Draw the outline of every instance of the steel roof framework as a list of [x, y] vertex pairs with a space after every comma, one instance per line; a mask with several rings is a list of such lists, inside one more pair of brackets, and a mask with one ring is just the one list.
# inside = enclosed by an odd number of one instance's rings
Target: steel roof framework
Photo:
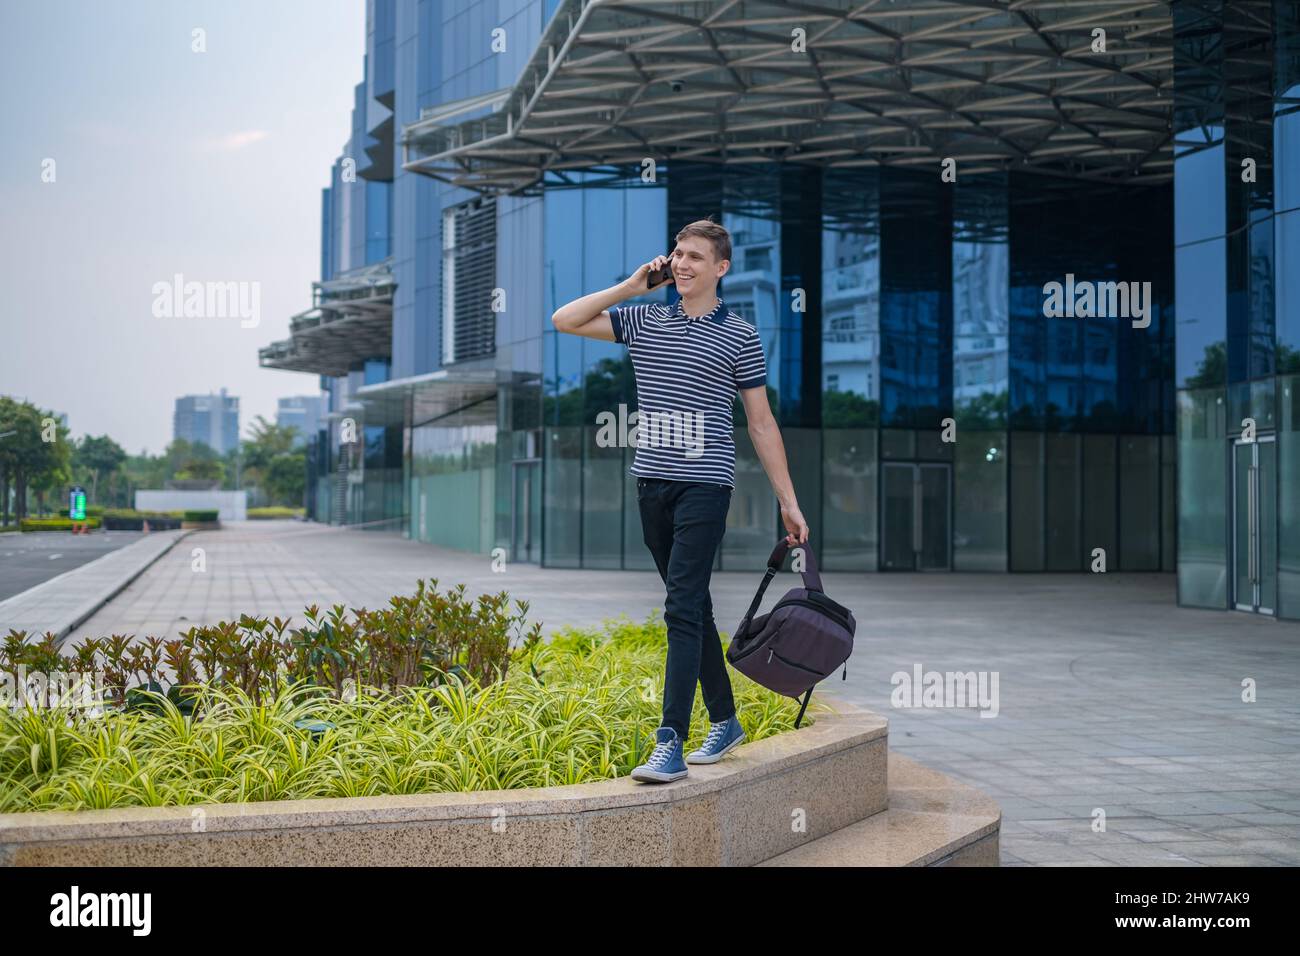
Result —
[[311, 372], [331, 376], [346, 375], [357, 363], [369, 358], [390, 355], [393, 294], [395, 290], [390, 258], [381, 262], [352, 270], [328, 281], [313, 283], [313, 307], [292, 317], [290, 321], [291, 337], [259, 349], [259, 362], [262, 367]]
[[[563, 0], [517, 85], [490, 98], [492, 113], [465, 120], [464, 112], [424, 117], [403, 130], [404, 168], [489, 194], [534, 191], [545, 182], [563, 182], [567, 170], [636, 166], [678, 159], [729, 164], [782, 161], [837, 166], [875, 165], [932, 168], [952, 157], [962, 174], [1016, 168], [1105, 181], [1168, 181], [1172, 174], [1172, 82], [1174, 61], [1170, 4], [1161, 0], [736, 0]], [[1093, 30], [1106, 32], [1106, 53], [1093, 53]]]

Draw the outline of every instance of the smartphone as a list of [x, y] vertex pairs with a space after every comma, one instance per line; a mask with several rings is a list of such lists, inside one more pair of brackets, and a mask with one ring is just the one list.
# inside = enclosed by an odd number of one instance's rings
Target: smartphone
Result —
[[[674, 279], [670, 262], [658, 270], [651, 270], [647, 275], [647, 287], [652, 288], [666, 282], [672, 282]], [[671, 257], [671, 251], [668, 255]]]

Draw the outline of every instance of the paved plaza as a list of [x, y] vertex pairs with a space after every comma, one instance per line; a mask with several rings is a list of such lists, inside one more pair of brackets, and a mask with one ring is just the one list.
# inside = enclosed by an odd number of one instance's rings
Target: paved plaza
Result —
[[[844, 682], [837, 675], [822, 685], [824, 692], [870, 707], [890, 718], [890, 747], [990, 793], [1003, 806], [1003, 864], [1300, 865], [1300, 625], [1247, 615], [1176, 608], [1172, 574], [905, 575], [826, 573], [827, 592], [856, 611], [859, 638]], [[467, 585], [471, 594], [504, 590], [531, 603], [530, 616], [548, 627], [592, 624], [621, 613], [640, 619], [662, 603], [662, 586], [654, 572], [553, 570], [518, 564], [493, 574], [490, 557], [443, 550], [384, 533], [351, 531], [298, 522], [252, 522], [189, 535], [73, 634], [173, 634], [195, 623], [229, 619], [243, 612], [297, 617], [307, 603], [377, 606], [423, 577]], [[984, 719], [975, 708], [908, 709], [891, 706], [892, 675], [922, 670], [998, 673], [998, 716]], [[734, 629], [762, 575], [755, 572], [715, 574], [713, 591], [720, 627]], [[772, 584], [770, 602], [795, 580], [787, 571]], [[1243, 680], [1256, 684], [1257, 702], [1242, 702]], [[1105, 832], [1093, 832], [1095, 812], [1105, 813]], [[207, 570], [192, 570], [200, 556]]]

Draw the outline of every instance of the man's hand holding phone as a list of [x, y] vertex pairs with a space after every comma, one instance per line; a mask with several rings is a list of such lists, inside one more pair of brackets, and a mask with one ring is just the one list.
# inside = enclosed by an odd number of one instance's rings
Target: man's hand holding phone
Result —
[[674, 281], [671, 254], [658, 256], [641, 266], [625, 280], [607, 289], [589, 294], [566, 304], [552, 313], [552, 322], [557, 331], [609, 342], [617, 341], [609, 310], [623, 301], [643, 295]]
[[646, 291], [652, 291], [674, 280], [671, 263], [671, 255], [661, 255], [647, 263], [643, 264], [630, 279], [628, 284], [635, 290], [633, 294], [640, 294]]

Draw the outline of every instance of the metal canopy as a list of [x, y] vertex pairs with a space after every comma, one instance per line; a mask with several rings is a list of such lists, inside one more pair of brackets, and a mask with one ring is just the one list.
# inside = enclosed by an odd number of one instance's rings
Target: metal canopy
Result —
[[463, 369], [452, 367], [411, 377], [365, 386], [356, 390], [353, 397], [364, 406], [364, 419], [367, 424], [418, 426], [429, 424], [457, 425], [496, 424], [498, 389], [513, 385], [537, 385], [536, 377], [523, 372], [489, 369]]
[[331, 376], [345, 375], [366, 359], [389, 356], [391, 352], [392, 303], [395, 286], [391, 270], [391, 259], [341, 274], [329, 281], [313, 283], [313, 308], [292, 317], [290, 321], [291, 337], [258, 350], [261, 367], [308, 372]]
[[[404, 168], [469, 188], [491, 193], [533, 191], [544, 183], [565, 181], [565, 171], [598, 167], [635, 167], [677, 159], [721, 163], [799, 162], [833, 166], [883, 165], [935, 169], [943, 158], [957, 159], [959, 174], [1014, 168], [1113, 181], [1167, 181], [1172, 175], [1171, 133], [1173, 52], [1170, 3], [1134, 0], [829, 0], [823, 2], [739, 0], [563, 0], [515, 87], [479, 98], [478, 118], [465, 119], [465, 109], [429, 115], [403, 129]], [[1093, 53], [1094, 28], [1105, 29], [1106, 53]], [[791, 49], [802, 36], [804, 50]]]

